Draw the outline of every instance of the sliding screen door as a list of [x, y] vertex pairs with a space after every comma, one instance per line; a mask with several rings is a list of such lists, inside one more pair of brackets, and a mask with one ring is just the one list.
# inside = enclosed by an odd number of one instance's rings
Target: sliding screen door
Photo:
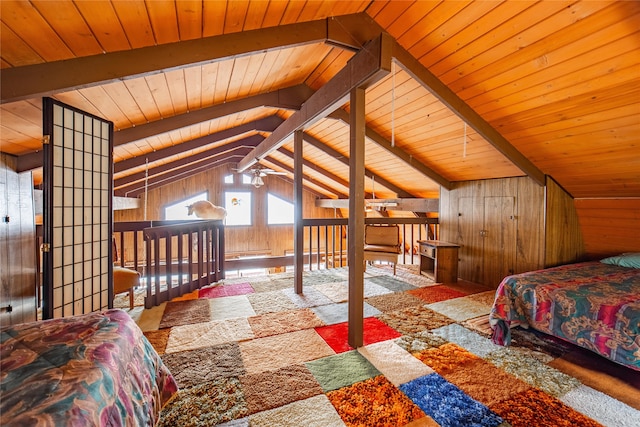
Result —
[[112, 286], [112, 197], [113, 123], [104, 120], [49, 98], [43, 98], [44, 152], [43, 182], [44, 186], [43, 234], [43, 318], [55, 318], [81, 314], [106, 309], [112, 305], [110, 298]]

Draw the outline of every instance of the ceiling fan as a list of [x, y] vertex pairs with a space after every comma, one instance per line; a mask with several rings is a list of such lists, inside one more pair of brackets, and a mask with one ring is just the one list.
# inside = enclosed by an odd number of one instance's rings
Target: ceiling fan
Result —
[[263, 167], [260, 165], [256, 165], [256, 166], [248, 170], [248, 172], [251, 176], [251, 185], [258, 188], [265, 184], [262, 178], [268, 175], [286, 175], [285, 172], [276, 171], [272, 169]]

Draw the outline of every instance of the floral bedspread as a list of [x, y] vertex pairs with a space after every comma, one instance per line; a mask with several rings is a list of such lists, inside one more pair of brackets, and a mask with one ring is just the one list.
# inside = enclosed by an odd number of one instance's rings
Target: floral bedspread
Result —
[[585, 262], [508, 276], [499, 285], [489, 319], [493, 330], [493, 342], [502, 345], [510, 344], [510, 325], [520, 324], [560, 338], [595, 352], [611, 360], [636, 370], [640, 370], [640, 269], [613, 266], [597, 262]]
[[114, 309], [100, 313], [0, 327], [0, 425], [63, 426], [154, 426], [162, 407], [177, 390], [177, 385], [167, 368], [140, 329], [126, 312]]

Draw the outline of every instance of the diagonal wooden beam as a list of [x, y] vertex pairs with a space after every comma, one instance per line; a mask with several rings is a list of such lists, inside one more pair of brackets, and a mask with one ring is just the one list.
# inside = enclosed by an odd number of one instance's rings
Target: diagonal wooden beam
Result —
[[[365, 134], [367, 138], [375, 143], [406, 163], [413, 168], [449, 191], [452, 183], [433, 170], [417, 160], [400, 148], [396, 146], [392, 146], [391, 142], [379, 134], [368, 126], [365, 126]], [[349, 124], [349, 113], [342, 109], [336, 109], [330, 116], [347, 124]]]
[[[171, 183], [183, 179], [185, 179], [214, 167], [229, 163], [232, 163], [241, 158], [244, 154], [233, 154], [221, 157], [212, 160], [210, 159], [204, 161], [198, 162], [197, 165], [190, 165], [180, 168], [169, 173], [159, 174], [154, 176], [148, 180], [146, 186], [147, 190], [151, 190]], [[119, 196], [132, 197], [137, 197], [145, 192], [145, 181], [138, 181], [127, 186], [114, 190], [114, 193]]]
[[[349, 182], [334, 174], [307, 160], [303, 159], [302, 162], [304, 167], [311, 169], [321, 174], [331, 181], [333, 181], [346, 188], [349, 188]], [[290, 151], [283, 147], [280, 147], [277, 151], [285, 155], [289, 158], [293, 160], [294, 158], [294, 153]], [[371, 193], [365, 193], [365, 197], [371, 197]]]
[[223, 130], [214, 134], [204, 136], [169, 147], [118, 162], [114, 166], [114, 172], [119, 173], [127, 170], [145, 165], [147, 161], [152, 162], [199, 148], [217, 142], [236, 137], [245, 133], [258, 131], [271, 132], [284, 120], [277, 116], [272, 116], [266, 118], [254, 121], [235, 127]]
[[544, 186], [546, 181], [545, 174], [520, 152], [496, 130], [467, 104], [408, 52], [393, 40], [393, 56], [403, 69], [426, 88], [453, 112], [457, 115], [493, 146], [539, 185]]
[[[303, 173], [303, 180], [304, 180], [318, 187], [322, 188], [328, 192], [335, 195], [339, 198], [347, 198], [348, 196], [332, 187], [328, 186], [320, 181], [317, 180]], [[278, 160], [272, 157], [268, 156], [265, 160], [273, 164], [279, 168], [293, 174], [295, 169]]]
[[376, 82], [390, 72], [391, 66], [390, 47], [393, 41], [388, 34], [383, 33], [378, 37], [371, 41], [348, 62], [346, 67], [341, 70], [305, 102], [300, 109], [292, 115], [243, 160], [238, 165], [238, 170], [245, 170], [284, 144], [287, 138], [291, 137], [295, 131], [310, 125], [323, 118], [348, 101], [350, 92], [354, 88], [364, 88]]
[[[277, 116], [271, 116], [266, 118], [250, 122], [236, 127], [223, 130], [214, 134], [201, 137], [173, 146], [151, 152], [146, 154], [121, 161], [114, 164], [114, 173], [119, 173], [127, 170], [145, 165], [146, 162], [153, 162], [171, 156], [195, 149], [249, 132], [254, 131], [272, 132], [283, 120]], [[26, 154], [18, 157], [18, 172], [23, 172], [42, 167], [42, 151]], [[239, 143], [246, 145], [248, 143], [240, 141]]]
[[177, 129], [259, 107], [264, 106], [286, 109], [299, 110], [304, 101], [308, 99], [313, 92], [308, 86], [302, 84], [270, 92], [219, 104], [160, 120], [114, 132], [114, 147]]
[[285, 47], [327, 42], [350, 50], [357, 49], [368, 39], [358, 40], [358, 36], [369, 37], [371, 32], [350, 31], [333, 18], [264, 28], [134, 49], [12, 68], [3, 68], [0, 72], [0, 103], [12, 102], [31, 98], [35, 98], [112, 82], [149, 75], [190, 66], [210, 63], [228, 58], [247, 55], [258, 52], [266, 52]]
[[217, 147], [172, 161], [161, 165], [150, 168], [145, 172], [134, 173], [114, 180], [114, 187], [120, 187], [144, 179], [145, 176], [152, 177], [156, 175], [165, 173], [179, 168], [188, 166], [195, 167], [197, 162], [211, 160], [228, 156], [232, 154], [236, 155], [241, 154], [245, 155], [265, 138], [259, 135], [254, 135], [247, 138]]
[[[350, 161], [349, 157], [330, 147], [312, 136], [305, 133], [304, 136], [304, 140], [349, 167]], [[414, 195], [399, 187], [366, 168], [364, 168], [365, 176], [374, 180], [395, 193], [401, 198], [410, 197], [415, 197]]]
[[[241, 147], [223, 155], [211, 156], [196, 162], [193, 158], [189, 163], [179, 161], [164, 165], [149, 169], [149, 175], [148, 182], [153, 184], [158, 180], [162, 181], [162, 185], [166, 185], [181, 179], [184, 179], [195, 174], [200, 173], [202, 169], [211, 167], [220, 163], [226, 163], [235, 161], [243, 157], [252, 148], [248, 147]], [[135, 179], [126, 180], [131, 176], [114, 181], [114, 195], [131, 195], [133, 189], [144, 188], [145, 172], [135, 173]]]

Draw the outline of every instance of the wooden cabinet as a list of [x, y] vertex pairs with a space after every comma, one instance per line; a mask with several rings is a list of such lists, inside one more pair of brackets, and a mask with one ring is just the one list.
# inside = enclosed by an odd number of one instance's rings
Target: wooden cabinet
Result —
[[459, 245], [458, 278], [495, 287], [505, 276], [566, 263], [578, 261], [584, 250], [573, 199], [550, 178], [545, 186], [540, 186], [526, 177], [460, 182], [454, 183], [450, 191], [442, 190], [440, 200], [440, 239]]
[[458, 273], [458, 251], [459, 245], [446, 242], [431, 240], [419, 240], [418, 242], [420, 249], [420, 273], [432, 278], [436, 283], [457, 283]]
[[515, 270], [516, 241], [515, 196], [485, 196], [479, 197], [459, 197], [458, 202], [457, 230], [459, 230], [458, 243], [465, 243], [460, 253], [464, 270], [464, 277], [473, 282], [486, 284], [499, 282], [504, 276], [512, 274]]

